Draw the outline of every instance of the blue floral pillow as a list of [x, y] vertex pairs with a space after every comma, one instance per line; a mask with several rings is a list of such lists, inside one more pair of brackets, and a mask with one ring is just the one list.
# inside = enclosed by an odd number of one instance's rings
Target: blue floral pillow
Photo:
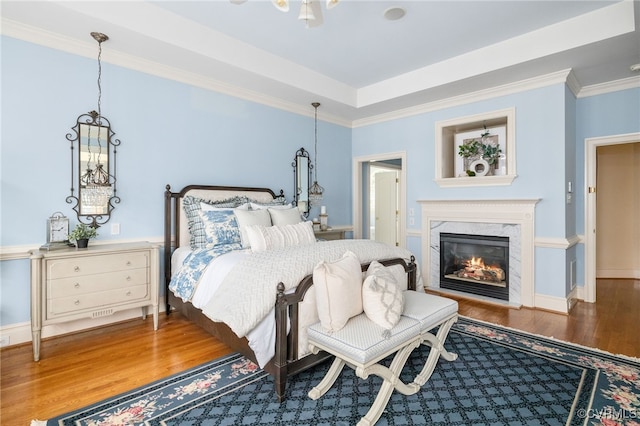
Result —
[[205, 241], [204, 248], [211, 248], [223, 245], [232, 244], [239, 244], [241, 241], [240, 232], [234, 211], [230, 209], [228, 210], [200, 211], [199, 215], [204, 225], [205, 237]]
[[206, 203], [216, 207], [225, 208], [233, 208], [238, 206], [247, 201], [246, 197], [235, 197], [219, 201], [213, 201], [191, 196], [184, 196], [182, 204], [188, 223], [190, 238], [190, 245], [192, 249], [203, 248], [206, 243], [206, 237], [204, 229], [204, 224], [200, 217], [199, 213], [201, 210], [201, 203]]

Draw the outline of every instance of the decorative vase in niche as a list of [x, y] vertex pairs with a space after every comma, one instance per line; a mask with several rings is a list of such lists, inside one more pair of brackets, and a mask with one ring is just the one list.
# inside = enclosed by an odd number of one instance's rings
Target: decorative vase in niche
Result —
[[87, 248], [88, 246], [89, 239], [79, 239], [75, 242], [77, 243], [77, 248]]

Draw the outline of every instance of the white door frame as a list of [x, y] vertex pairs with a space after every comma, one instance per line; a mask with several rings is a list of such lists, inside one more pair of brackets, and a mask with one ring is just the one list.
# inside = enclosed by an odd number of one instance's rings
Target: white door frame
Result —
[[362, 238], [362, 213], [363, 209], [362, 200], [363, 199], [362, 188], [363, 184], [362, 179], [362, 164], [374, 161], [381, 161], [401, 158], [401, 167], [399, 171], [399, 177], [400, 181], [399, 188], [399, 231], [398, 240], [401, 247], [406, 247], [406, 222], [405, 218], [406, 202], [406, 151], [376, 154], [366, 156], [354, 157], [352, 169], [353, 173], [352, 179], [353, 207], [353, 237], [357, 239]]
[[640, 141], [640, 133], [631, 133], [627, 134], [589, 138], [585, 138], [585, 238], [585, 289], [584, 300], [593, 304], [596, 300], [596, 253], [597, 249], [596, 208], [596, 202], [597, 190], [596, 186], [597, 170], [597, 147], [601, 146], [631, 143]]

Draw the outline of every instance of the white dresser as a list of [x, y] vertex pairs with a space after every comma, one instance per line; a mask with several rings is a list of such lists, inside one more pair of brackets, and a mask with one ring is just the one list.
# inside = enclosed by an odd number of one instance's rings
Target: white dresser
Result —
[[39, 361], [42, 326], [57, 323], [86, 318], [97, 318], [107, 316], [119, 311], [138, 307], [142, 307], [142, 317], [146, 318], [148, 306], [152, 307], [154, 330], [158, 325], [159, 257], [159, 245], [144, 242], [138, 243], [91, 245], [85, 249], [70, 248], [48, 252], [38, 251], [31, 251], [31, 320], [34, 360]]

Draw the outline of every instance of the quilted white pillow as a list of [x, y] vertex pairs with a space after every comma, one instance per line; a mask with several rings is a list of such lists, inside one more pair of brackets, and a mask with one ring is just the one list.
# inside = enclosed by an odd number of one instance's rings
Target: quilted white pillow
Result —
[[363, 310], [368, 318], [385, 329], [384, 336], [389, 337], [389, 331], [399, 322], [404, 306], [404, 295], [402, 289], [393, 273], [383, 265], [376, 261], [373, 261], [367, 270], [362, 289]]
[[246, 227], [246, 233], [250, 247], [253, 252], [258, 252], [276, 248], [280, 248], [306, 244], [315, 243], [316, 239], [313, 232], [312, 223], [307, 221], [293, 225], [271, 226], [254, 225]]
[[279, 209], [269, 208], [268, 211], [271, 217], [271, 221], [273, 225], [281, 225], [294, 224], [302, 222], [302, 219], [300, 211], [297, 207], [286, 209]]
[[360, 262], [356, 255], [350, 251], [346, 251], [342, 258], [334, 262], [321, 261], [313, 270], [313, 279], [316, 295], [318, 314], [323, 329], [329, 332], [334, 332], [343, 328], [349, 319], [363, 312], [362, 295], [362, 272]]
[[251, 246], [249, 238], [247, 234], [247, 228], [252, 225], [271, 226], [271, 218], [267, 210], [234, 210], [237, 220], [243, 248], [248, 248]]

